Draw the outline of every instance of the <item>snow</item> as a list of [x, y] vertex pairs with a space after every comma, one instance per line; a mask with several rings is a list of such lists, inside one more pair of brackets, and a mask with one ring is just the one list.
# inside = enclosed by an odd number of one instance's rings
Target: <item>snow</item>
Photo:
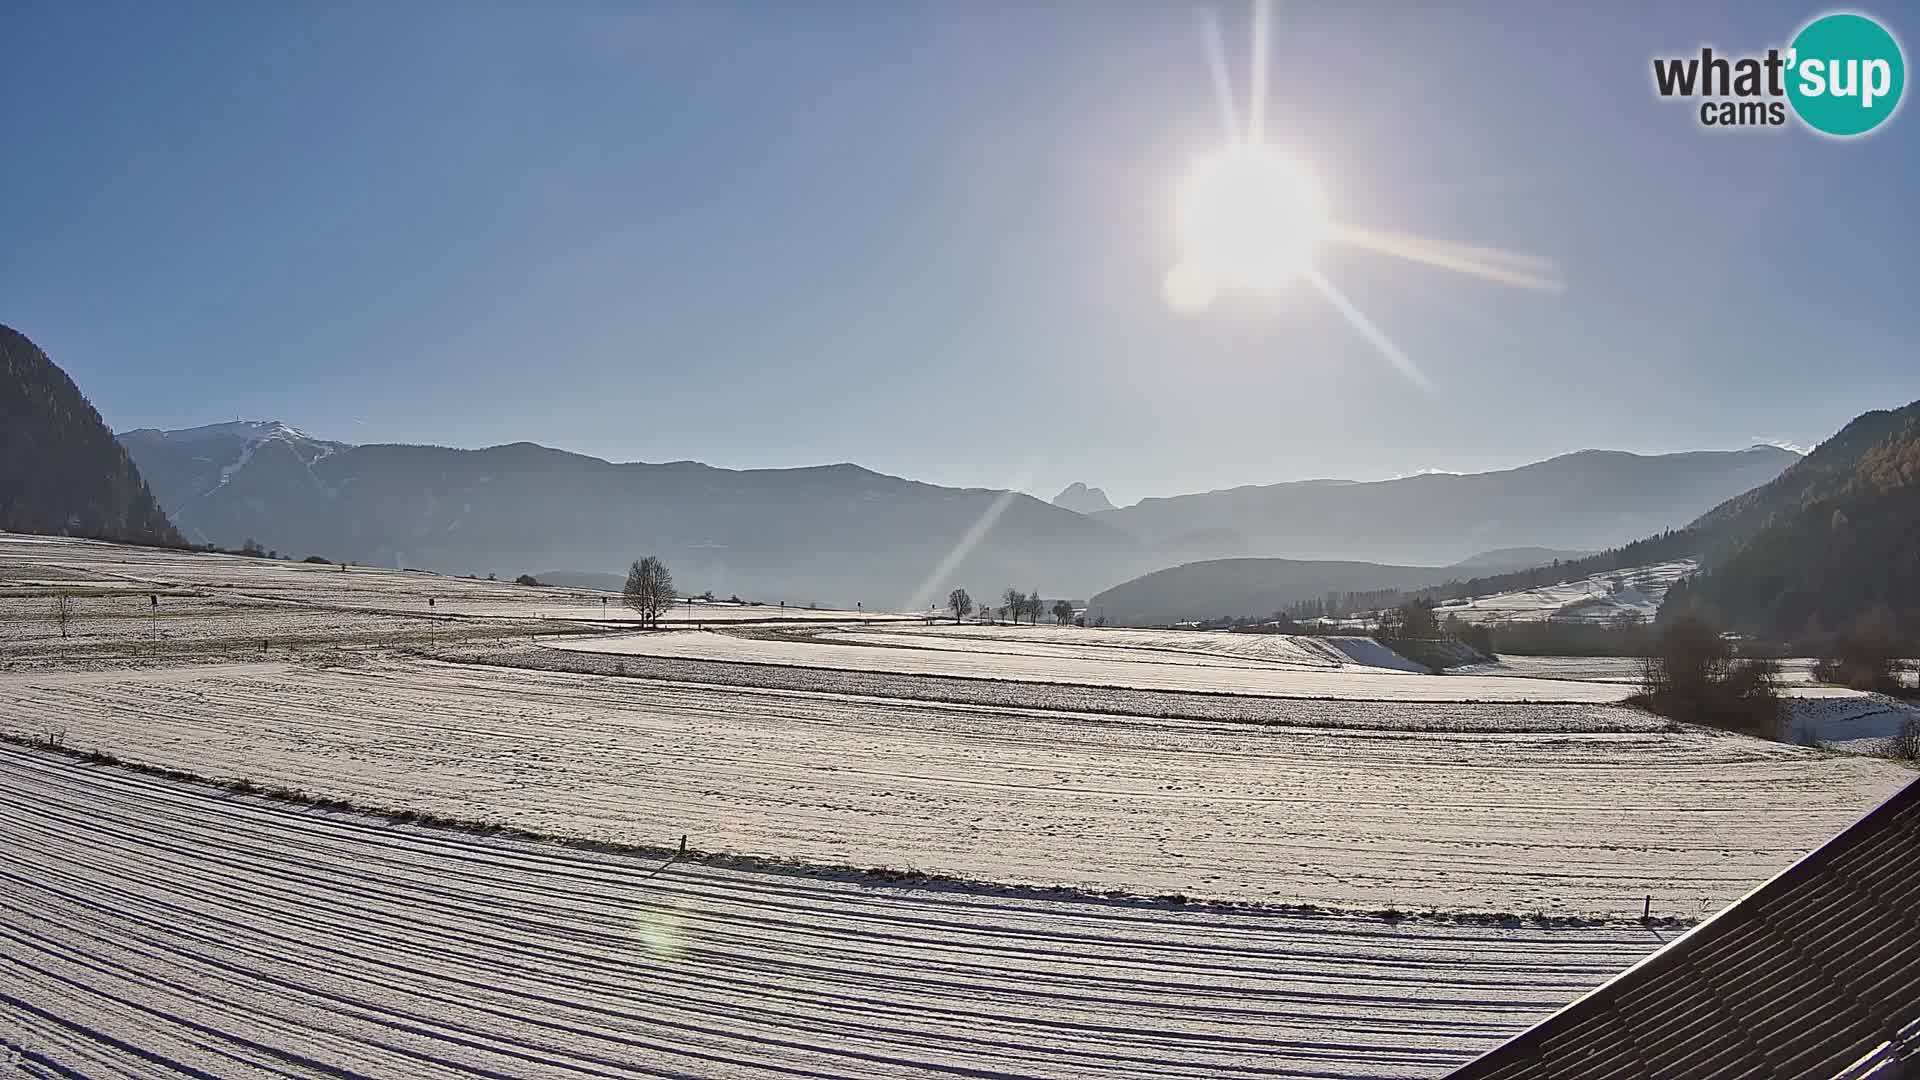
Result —
[[[1496, 661], [1456, 669], [1459, 673], [1551, 678], [1603, 682], [1637, 686], [1641, 678], [1641, 659], [1634, 657], [1605, 657], [1577, 656], [1571, 657], [1503, 655]], [[1815, 661], [1810, 658], [1791, 658], [1780, 661], [1779, 682], [1786, 687], [1803, 686], [1811, 682], [1811, 670]]]
[[294, 808], [0, 746], [0, 1038], [19, 1051], [26, 1075], [205, 1077], [697, 1076], [730, 1079], [806, 1076], [1195, 1077], [1262, 1073], [1347, 1077], [1436, 1077], [1530, 1024], [1650, 952], [1661, 936], [1636, 926], [1486, 926], [1056, 899], [988, 889], [891, 887], [863, 879], [677, 864], [649, 878], [662, 861], [426, 829]]
[[[1698, 569], [1696, 560], [1685, 559], [1601, 573], [1571, 582], [1444, 603], [1436, 610], [1441, 618], [1454, 614], [1471, 623], [1496, 623], [1510, 621], [1535, 621], [1608, 622], [1624, 615], [1650, 620], [1657, 614], [1660, 602], [1674, 582]], [[1620, 578], [1627, 586], [1615, 593], [1611, 582]]]
[[[1644, 715], [1615, 707], [1301, 702], [1300, 724], [1270, 726], [1020, 707], [939, 704], [832, 693], [607, 677], [370, 655], [330, 664], [302, 661], [99, 672], [0, 672], [0, 727], [19, 736], [64, 728], [69, 746], [103, 748], [122, 758], [378, 805], [393, 805], [558, 834], [637, 843], [686, 832], [700, 848], [832, 864], [912, 866], [971, 879], [1331, 906], [1636, 916], [1646, 894], [1668, 913], [1693, 916], [1731, 899], [1841, 828], [1912, 775], [1895, 764], [1708, 732], [1618, 727]], [[1588, 722], [1539, 731], [1502, 731], [1502, 724], [1555, 710]], [[1343, 726], [1310, 727], [1323, 712]]]
[[[339, 566], [165, 549], [128, 547], [94, 541], [0, 533], [0, 586], [12, 575], [51, 567], [98, 584], [138, 588], [183, 588], [231, 601], [293, 604], [345, 613], [407, 617], [465, 618], [474, 620], [632, 625], [639, 617], [625, 607], [619, 594], [587, 589], [518, 586], [513, 583], [355, 565], [343, 572]], [[881, 622], [923, 618], [886, 613], [679, 600], [661, 618], [667, 624], [702, 625], [717, 622]]]
[[249, 463], [256, 449], [268, 439], [252, 439], [243, 445], [238, 458], [231, 463], [221, 466], [219, 472], [219, 479], [215, 487], [225, 486], [231, 479], [233, 475], [242, 469]]
[[935, 646], [925, 636], [887, 635], [913, 647], [871, 643], [875, 635], [841, 632], [814, 637], [798, 634], [769, 633], [750, 636], [706, 631], [672, 632], [551, 640], [552, 648], [587, 652], [752, 662], [824, 668], [1115, 687], [1304, 698], [1327, 697], [1362, 701], [1617, 702], [1626, 696], [1627, 688], [1596, 683], [1478, 676], [1434, 676], [1356, 664], [1341, 664], [1320, 652], [1309, 665], [1278, 664], [1165, 654], [1158, 658], [1099, 644], [1097, 638], [1045, 647], [1040, 643], [1020, 643], [1013, 649], [987, 638], [951, 638]]
[[171, 442], [195, 442], [218, 438], [233, 437], [257, 441], [269, 439], [296, 439], [306, 441], [316, 441], [304, 431], [278, 421], [248, 420], [217, 423], [191, 428], [157, 432]]
[[[1655, 916], [1704, 917], [1813, 848], [1912, 778], [1897, 763], [1689, 728], [1611, 703], [1626, 692], [1611, 661], [1507, 662], [1468, 676], [1414, 674], [1371, 639], [924, 624], [881, 614], [678, 603], [671, 617], [731, 628], [635, 633], [617, 598], [594, 592], [0, 534], [0, 733], [109, 752], [124, 761], [580, 840], [692, 847], [733, 861], [676, 864], [567, 846], [394, 825], [0, 746], [0, 1069], [15, 1051], [26, 1075], [140, 1076], [1048, 1076], [1437, 1076], [1571, 1000], [1656, 947], [1663, 931], [1632, 923], [1650, 895]], [[1834, 688], [1800, 686], [1794, 715], [1832, 741], [1879, 739], [1895, 704]], [[72, 640], [55, 637], [43, 616], [50, 590], [84, 592]], [[959, 880], [894, 884], [854, 867], [914, 868]], [[1615, 920], [1590, 927], [1532, 919], [1533, 914]], [[1401, 921], [1366, 916], [1387, 909], [1446, 913]]]
[[1327, 637], [1323, 638], [1306, 638], [1302, 640], [1320, 643], [1337, 650], [1342, 656], [1356, 664], [1421, 674], [1426, 674], [1426, 667], [1402, 656], [1371, 638], [1363, 637]]
[[1890, 740], [1899, 735], [1905, 724], [1920, 724], [1920, 705], [1883, 694], [1840, 692], [1817, 696], [1797, 696], [1789, 702], [1788, 738], [1793, 741], [1813, 741], [1826, 748], [1858, 753], [1884, 753]]

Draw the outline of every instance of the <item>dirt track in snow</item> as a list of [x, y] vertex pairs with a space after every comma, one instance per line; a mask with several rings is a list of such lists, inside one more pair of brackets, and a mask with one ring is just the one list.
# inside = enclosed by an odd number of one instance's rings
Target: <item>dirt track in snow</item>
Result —
[[649, 881], [653, 861], [322, 814], [0, 745], [0, 1062], [17, 1050], [22, 1075], [161, 1078], [346, 1077], [1015, 1077], [1438, 1076], [1636, 960], [1659, 941], [1641, 928], [1481, 927], [1326, 916], [1285, 916], [1123, 903], [1040, 901], [964, 889], [906, 889], [796, 875], [678, 865]]

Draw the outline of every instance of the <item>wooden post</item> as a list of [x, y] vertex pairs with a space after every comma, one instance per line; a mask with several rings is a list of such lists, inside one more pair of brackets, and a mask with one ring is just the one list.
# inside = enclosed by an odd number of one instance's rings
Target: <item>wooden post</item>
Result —
[[1646, 896], [1643, 908], [1643, 922], [1650, 921], [1650, 909], [1651, 899], [1650, 894]]

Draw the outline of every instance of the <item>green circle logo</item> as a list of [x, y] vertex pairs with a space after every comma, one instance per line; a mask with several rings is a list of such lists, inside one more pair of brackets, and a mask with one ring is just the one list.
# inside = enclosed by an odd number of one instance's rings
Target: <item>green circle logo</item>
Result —
[[1904, 58], [1897, 40], [1874, 19], [1854, 13], [1834, 13], [1819, 17], [1802, 28], [1790, 45], [1787, 95], [1797, 115], [1812, 129], [1834, 137], [1853, 137], [1872, 131], [1895, 113], [1904, 89]]

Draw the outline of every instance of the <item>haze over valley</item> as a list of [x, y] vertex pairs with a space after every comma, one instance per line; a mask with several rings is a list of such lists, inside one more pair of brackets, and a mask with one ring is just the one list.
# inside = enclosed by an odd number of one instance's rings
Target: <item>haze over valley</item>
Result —
[[[1687, 521], [1776, 475], [1798, 456], [1776, 447], [1652, 456], [1585, 450], [1519, 469], [1463, 476], [1431, 475], [1379, 482], [1313, 481], [1190, 495], [1085, 513], [1016, 492], [938, 487], [845, 464], [793, 469], [730, 470], [690, 462], [617, 464], [522, 442], [473, 451], [421, 446], [356, 446], [316, 439], [282, 423], [261, 420], [170, 431], [137, 429], [118, 436], [176, 526], [193, 541], [237, 548], [249, 538], [278, 551], [464, 574], [558, 571], [613, 576], [637, 546], [666, 555], [690, 586], [794, 602], [905, 609], [945, 597], [927, 581], [952, 556], [945, 579], [1037, 585], [1049, 594], [1083, 598], [1140, 574], [1185, 562], [1232, 557], [1332, 558], [1446, 568], [1496, 549], [1543, 549], [1506, 557], [1505, 569], [1551, 561], [1555, 552], [1607, 548]], [[1371, 588], [1408, 581], [1388, 569]]]

